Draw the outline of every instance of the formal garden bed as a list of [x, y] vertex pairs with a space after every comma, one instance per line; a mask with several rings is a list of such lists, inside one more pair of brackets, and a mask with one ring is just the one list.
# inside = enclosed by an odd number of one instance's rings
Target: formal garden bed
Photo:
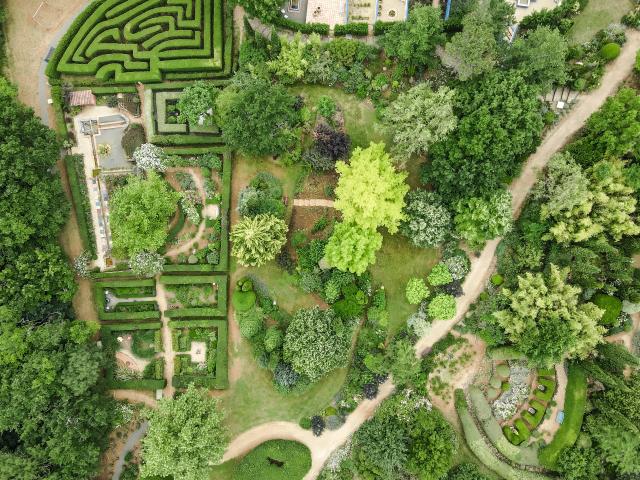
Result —
[[101, 337], [104, 350], [109, 359], [106, 375], [109, 388], [119, 389], [155, 390], [164, 388], [165, 384], [164, 373], [164, 362], [161, 332], [161, 325], [158, 321], [150, 323], [135, 323], [112, 325], [103, 325], [101, 329]]
[[227, 320], [223, 320], [189, 320], [171, 321], [169, 325], [171, 329], [173, 348], [175, 352], [174, 363], [174, 375], [172, 383], [175, 388], [183, 388], [192, 383], [198, 386], [213, 389], [228, 389], [227, 360]]
[[[94, 295], [99, 319], [106, 322], [112, 322], [138, 320], [157, 320], [161, 317], [156, 300], [155, 279], [125, 279], [110, 275], [109, 277], [97, 279], [94, 284]], [[125, 272], [130, 276], [131, 272]]]
[[160, 281], [164, 286], [168, 308], [164, 313], [169, 318], [202, 317], [225, 317], [227, 312], [227, 285], [228, 279], [226, 275], [171, 275], [165, 274], [160, 277]]

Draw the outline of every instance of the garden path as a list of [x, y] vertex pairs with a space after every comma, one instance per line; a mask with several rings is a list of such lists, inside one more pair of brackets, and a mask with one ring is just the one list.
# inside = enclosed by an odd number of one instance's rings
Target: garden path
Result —
[[[544, 167], [552, 155], [560, 150], [582, 127], [591, 114], [598, 110], [607, 98], [615, 92], [620, 85], [631, 73], [634, 67], [636, 51], [640, 48], [640, 31], [631, 30], [626, 33], [628, 39], [619, 57], [611, 63], [602, 79], [601, 86], [591, 92], [582, 95], [578, 104], [547, 133], [538, 149], [530, 156], [523, 168], [522, 174], [509, 186], [513, 196], [512, 207], [514, 217], [518, 216], [528, 194], [536, 181], [538, 172]], [[373, 400], [364, 401], [351, 413], [342, 427], [337, 430], [325, 433], [318, 438], [292, 422], [271, 422], [257, 426], [241, 434], [231, 442], [224, 456], [224, 461], [243, 455], [259, 444], [271, 439], [296, 439], [309, 447], [312, 453], [312, 467], [305, 477], [305, 480], [315, 479], [332, 452], [345, 443], [352, 434], [372, 415], [379, 404], [394, 391], [393, 382], [389, 379], [380, 386], [379, 395]], [[416, 343], [416, 354], [424, 354], [439, 340], [443, 338], [455, 324], [465, 316], [470, 306], [483, 290], [495, 265], [495, 250], [501, 238], [497, 238], [487, 243], [481, 253], [472, 260], [471, 270], [463, 284], [464, 294], [457, 299], [457, 314], [453, 319], [434, 323], [431, 330]]]
[[113, 397], [118, 400], [126, 401], [133, 404], [141, 403], [148, 407], [153, 408], [157, 406], [156, 400], [149, 394], [145, 392], [134, 390], [119, 389], [117, 390], [110, 390]]
[[294, 199], [293, 204], [294, 206], [305, 207], [321, 207], [334, 208], [334, 201], [325, 199]]
[[129, 435], [121, 453], [115, 465], [114, 474], [113, 472], [112, 480], [119, 480], [123, 470], [126, 456], [129, 452], [133, 451], [144, 435], [146, 435], [149, 425], [147, 421], [144, 421], [140, 427]]
[[[194, 237], [188, 241], [169, 250], [164, 256], [176, 257], [180, 254], [190, 254], [193, 247], [196, 248], [203, 236], [206, 229], [206, 223], [203, 217], [197, 231]], [[203, 179], [199, 171], [198, 171], [193, 168], [180, 169], [189, 173], [190, 173], [193, 179], [201, 199], [203, 205], [206, 205], [206, 197]]]
[[169, 318], [164, 315], [168, 306], [164, 284], [160, 281], [159, 276], [156, 279], [156, 298], [161, 314], [163, 348], [165, 361], [164, 370], [164, 376], [166, 380], [166, 385], [163, 391], [163, 398], [173, 398], [175, 390], [172, 384], [172, 380], [174, 372], [174, 358], [175, 354], [173, 348], [171, 330], [169, 327]]

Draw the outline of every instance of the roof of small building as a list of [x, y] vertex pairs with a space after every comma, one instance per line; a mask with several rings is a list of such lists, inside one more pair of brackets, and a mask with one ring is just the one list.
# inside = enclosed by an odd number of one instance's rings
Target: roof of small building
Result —
[[94, 94], [89, 90], [84, 90], [80, 91], [72, 91], [69, 95], [69, 106], [77, 106], [96, 105], [96, 98]]

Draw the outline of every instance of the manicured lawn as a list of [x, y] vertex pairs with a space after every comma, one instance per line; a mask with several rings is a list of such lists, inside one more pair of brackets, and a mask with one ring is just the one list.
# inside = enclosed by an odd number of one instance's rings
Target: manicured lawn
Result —
[[268, 263], [260, 267], [245, 268], [237, 264], [236, 260], [232, 257], [232, 270], [237, 272], [233, 279], [238, 279], [245, 275], [249, 274], [256, 277], [261, 283], [267, 287], [271, 295], [282, 309], [292, 314], [297, 310], [301, 308], [309, 308], [318, 304], [316, 297], [301, 290], [297, 285], [295, 277], [286, 272], [278, 267], [274, 261]]
[[212, 467], [209, 478], [211, 480], [230, 480], [233, 478], [233, 474], [236, 467], [240, 462], [240, 458], [235, 458], [216, 466]]
[[348, 94], [339, 89], [329, 87], [310, 85], [298, 86], [291, 88], [292, 93], [296, 94], [302, 94], [307, 100], [308, 107], [315, 107], [318, 98], [324, 95], [332, 97], [344, 114], [346, 132], [351, 138], [353, 146], [367, 147], [371, 141], [376, 142], [383, 141], [388, 147], [391, 143], [391, 138], [388, 131], [376, 117], [376, 113], [372, 103], [369, 101], [359, 99], [354, 95]]
[[273, 388], [271, 373], [265, 369], [261, 369], [253, 358], [248, 344], [243, 340], [237, 352], [231, 353], [235, 360], [238, 356], [242, 366], [242, 374], [236, 383], [226, 392], [222, 399], [223, 407], [227, 414], [226, 422], [232, 436], [236, 435], [255, 426], [266, 422], [278, 420], [297, 422], [304, 416], [310, 416], [320, 411], [330, 404], [332, 399], [341, 387], [346, 375], [346, 369], [339, 369], [330, 373], [304, 393], [299, 395], [283, 395]]
[[586, 406], [587, 386], [587, 380], [585, 372], [581, 367], [574, 365], [570, 365], [568, 371], [568, 380], [566, 389], [564, 409], [565, 416], [562, 424], [556, 433], [552, 441], [540, 451], [539, 456], [540, 463], [547, 468], [554, 469], [560, 453], [563, 449], [574, 445], [578, 437], [582, 424]]
[[422, 249], [415, 247], [404, 237], [398, 234], [392, 236], [385, 233], [382, 247], [376, 256], [376, 262], [371, 268], [375, 284], [383, 284], [387, 293], [388, 307], [390, 315], [389, 334], [393, 336], [404, 324], [408, 316], [416, 311], [417, 307], [408, 303], [405, 297], [405, 289], [407, 281], [412, 277], [426, 278], [431, 269], [438, 261], [439, 253], [437, 249]]
[[574, 26], [568, 31], [568, 36], [571, 43], [578, 44], [588, 41], [594, 36], [596, 32], [607, 27], [610, 23], [619, 23], [623, 15], [629, 11], [633, 4], [630, 0], [594, 0], [589, 1], [583, 12], [576, 16]]

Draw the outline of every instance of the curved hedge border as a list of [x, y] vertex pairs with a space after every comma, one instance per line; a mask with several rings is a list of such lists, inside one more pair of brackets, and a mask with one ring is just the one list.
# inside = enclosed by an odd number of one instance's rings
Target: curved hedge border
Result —
[[550, 480], [550, 478], [544, 475], [514, 468], [497, 458], [493, 453], [485, 441], [474, 420], [470, 412], [463, 392], [460, 388], [455, 391], [455, 407], [463, 427], [466, 441], [471, 450], [482, 464], [489, 469], [493, 471], [506, 480]]
[[554, 469], [560, 453], [564, 448], [568, 448], [575, 444], [582, 425], [586, 406], [587, 388], [587, 377], [585, 372], [580, 366], [570, 363], [568, 373], [568, 381], [565, 395], [564, 412], [565, 416], [562, 424], [556, 433], [551, 443], [542, 449], [539, 454], [540, 463], [544, 466], [550, 469]]
[[310, 450], [303, 444], [295, 441], [285, 440], [271, 440], [257, 446], [242, 459], [236, 468], [233, 478], [235, 480], [302, 480], [311, 467], [312, 462]]

